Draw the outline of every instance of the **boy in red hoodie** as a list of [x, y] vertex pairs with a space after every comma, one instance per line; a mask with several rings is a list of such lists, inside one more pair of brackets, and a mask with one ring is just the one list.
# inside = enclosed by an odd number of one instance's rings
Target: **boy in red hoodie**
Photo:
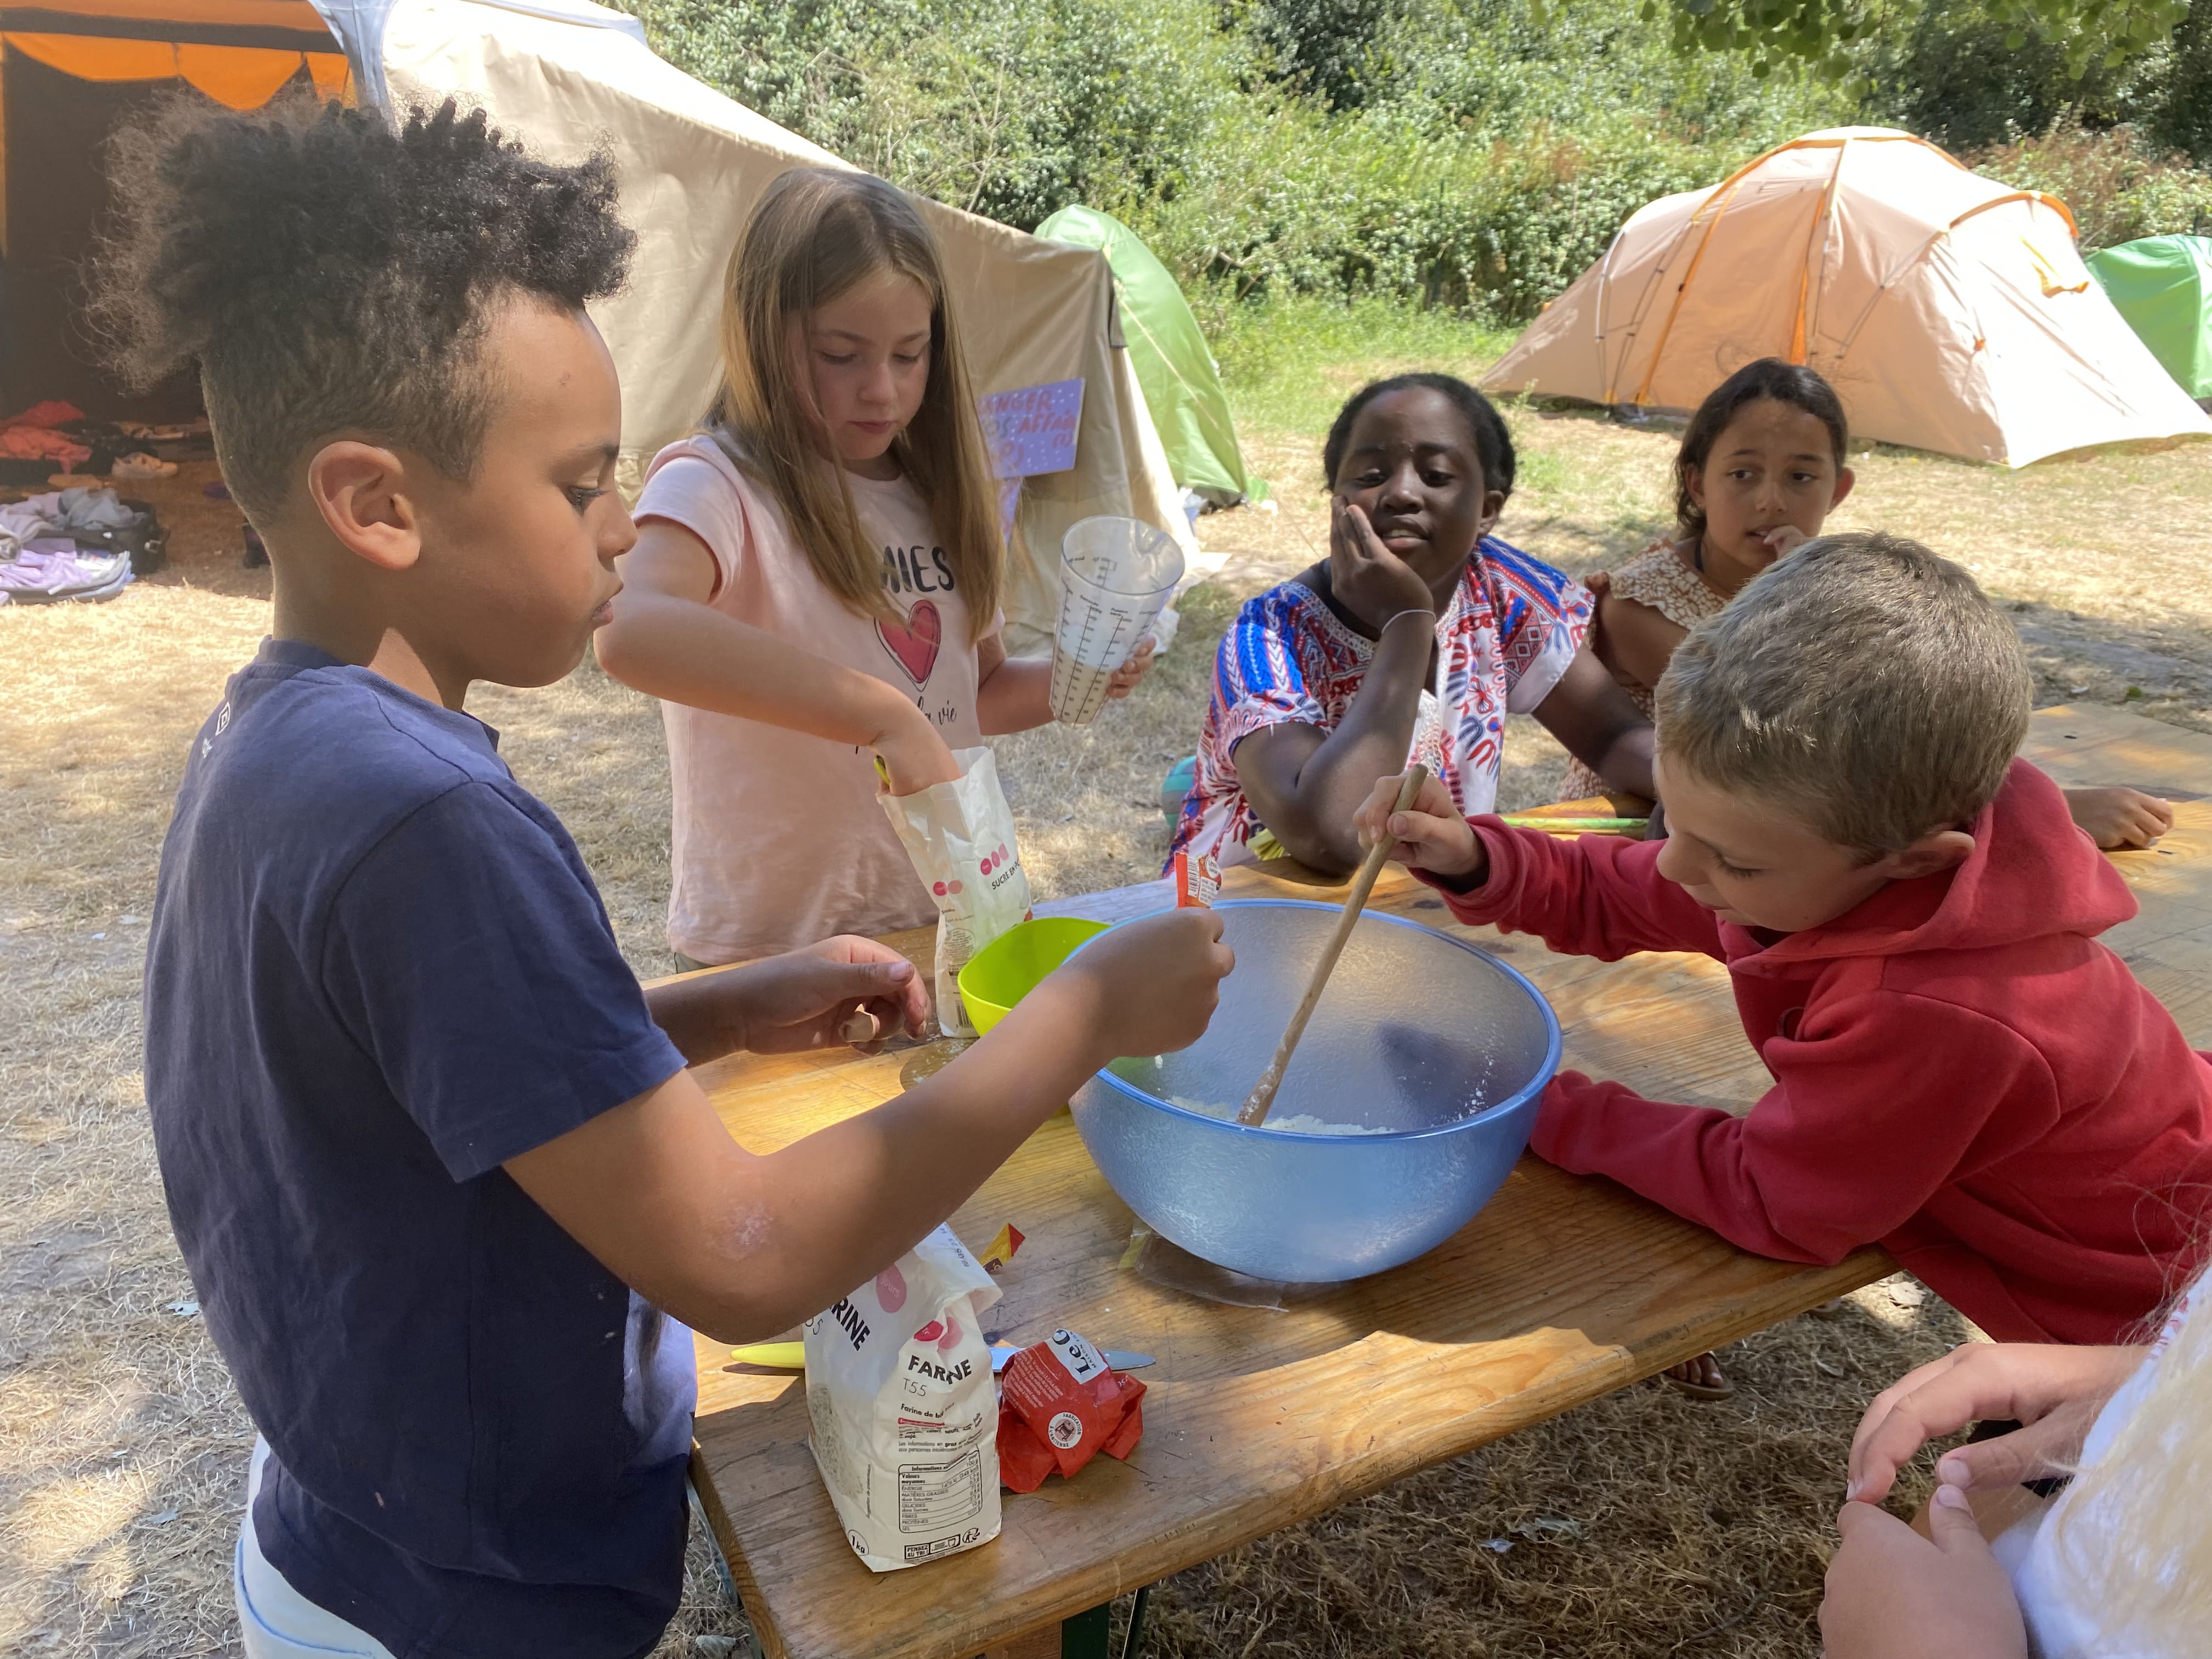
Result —
[[1830, 1263], [1874, 1241], [1999, 1341], [2120, 1342], [2191, 1274], [2212, 1170], [2212, 1063], [2191, 1049], [2168, 1013], [2095, 935], [2136, 914], [2129, 888], [2070, 819], [2060, 789], [2015, 753], [2028, 726], [2032, 682], [2017, 635], [1965, 570], [1904, 538], [1853, 533], [1816, 538], [1771, 568], [1684, 641], [1657, 690], [1658, 774], [1670, 832], [1663, 842], [1552, 836], [1458, 816], [1433, 780], [1407, 813], [1390, 814], [1394, 779], [1381, 784], [1358, 818], [1364, 839], [1394, 838], [1394, 856], [1444, 893], [1461, 921], [1540, 934], [1552, 948], [1612, 960], [1642, 950], [1699, 951], [1727, 963], [1747, 1033], [1776, 1082], [1747, 1115], [1662, 1103], [1568, 1072], [1551, 1085], [1530, 1145], [1545, 1159], [1576, 1173], [1605, 1175], [1744, 1248], [1778, 1259]]

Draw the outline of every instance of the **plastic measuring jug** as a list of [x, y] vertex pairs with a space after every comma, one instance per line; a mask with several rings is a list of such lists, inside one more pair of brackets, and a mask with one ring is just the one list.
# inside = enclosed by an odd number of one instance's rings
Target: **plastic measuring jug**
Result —
[[1050, 686], [1050, 707], [1056, 720], [1069, 725], [1088, 724], [1103, 703], [1109, 678], [1133, 654], [1184, 572], [1183, 555], [1172, 538], [1146, 523], [1126, 517], [1102, 516], [1081, 520], [1066, 532], [1062, 548], [1061, 594]]

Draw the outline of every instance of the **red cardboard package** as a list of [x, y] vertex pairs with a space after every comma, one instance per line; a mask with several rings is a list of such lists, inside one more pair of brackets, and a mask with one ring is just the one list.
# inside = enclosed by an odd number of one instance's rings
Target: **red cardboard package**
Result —
[[1194, 855], [1179, 851], [1172, 859], [1173, 878], [1177, 908], [1211, 908], [1221, 888], [1221, 875], [1218, 861], [1212, 855]]
[[1143, 1383], [1109, 1369], [1093, 1346], [1074, 1333], [1061, 1330], [1013, 1356], [1000, 1376], [1001, 1403], [997, 1434], [1002, 1485], [1018, 1493], [1034, 1492], [1055, 1467], [1064, 1477], [1072, 1477], [1099, 1451], [1124, 1460], [1141, 1438]]

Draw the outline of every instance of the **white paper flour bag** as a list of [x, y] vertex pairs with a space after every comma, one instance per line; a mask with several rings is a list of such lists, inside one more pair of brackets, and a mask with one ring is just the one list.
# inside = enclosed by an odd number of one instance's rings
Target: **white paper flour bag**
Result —
[[880, 796], [895, 830], [940, 911], [934, 970], [938, 1024], [949, 1036], [975, 1035], [957, 990], [957, 975], [979, 950], [1030, 915], [1030, 890], [1020, 863], [1012, 817], [998, 780], [992, 750], [981, 747], [952, 751], [963, 775], [908, 796]]
[[948, 1228], [940, 1226], [899, 1261], [805, 1326], [805, 1376], [813, 1455], [851, 1545], [867, 1567], [881, 1573], [975, 1547], [997, 1536], [1000, 1527], [1000, 1468], [996, 1443], [998, 1404], [988, 1346], [981, 1333], [980, 1313], [1000, 1299], [998, 1285]]

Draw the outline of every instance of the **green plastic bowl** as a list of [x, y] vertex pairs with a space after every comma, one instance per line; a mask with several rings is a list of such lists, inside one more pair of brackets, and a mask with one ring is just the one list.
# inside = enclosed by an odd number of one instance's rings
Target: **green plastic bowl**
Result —
[[1061, 965], [1081, 944], [1106, 930], [1107, 923], [1071, 917], [1041, 917], [1022, 922], [980, 951], [961, 970], [957, 980], [969, 1018], [979, 1034], [988, 1032], [1021, 998]]

